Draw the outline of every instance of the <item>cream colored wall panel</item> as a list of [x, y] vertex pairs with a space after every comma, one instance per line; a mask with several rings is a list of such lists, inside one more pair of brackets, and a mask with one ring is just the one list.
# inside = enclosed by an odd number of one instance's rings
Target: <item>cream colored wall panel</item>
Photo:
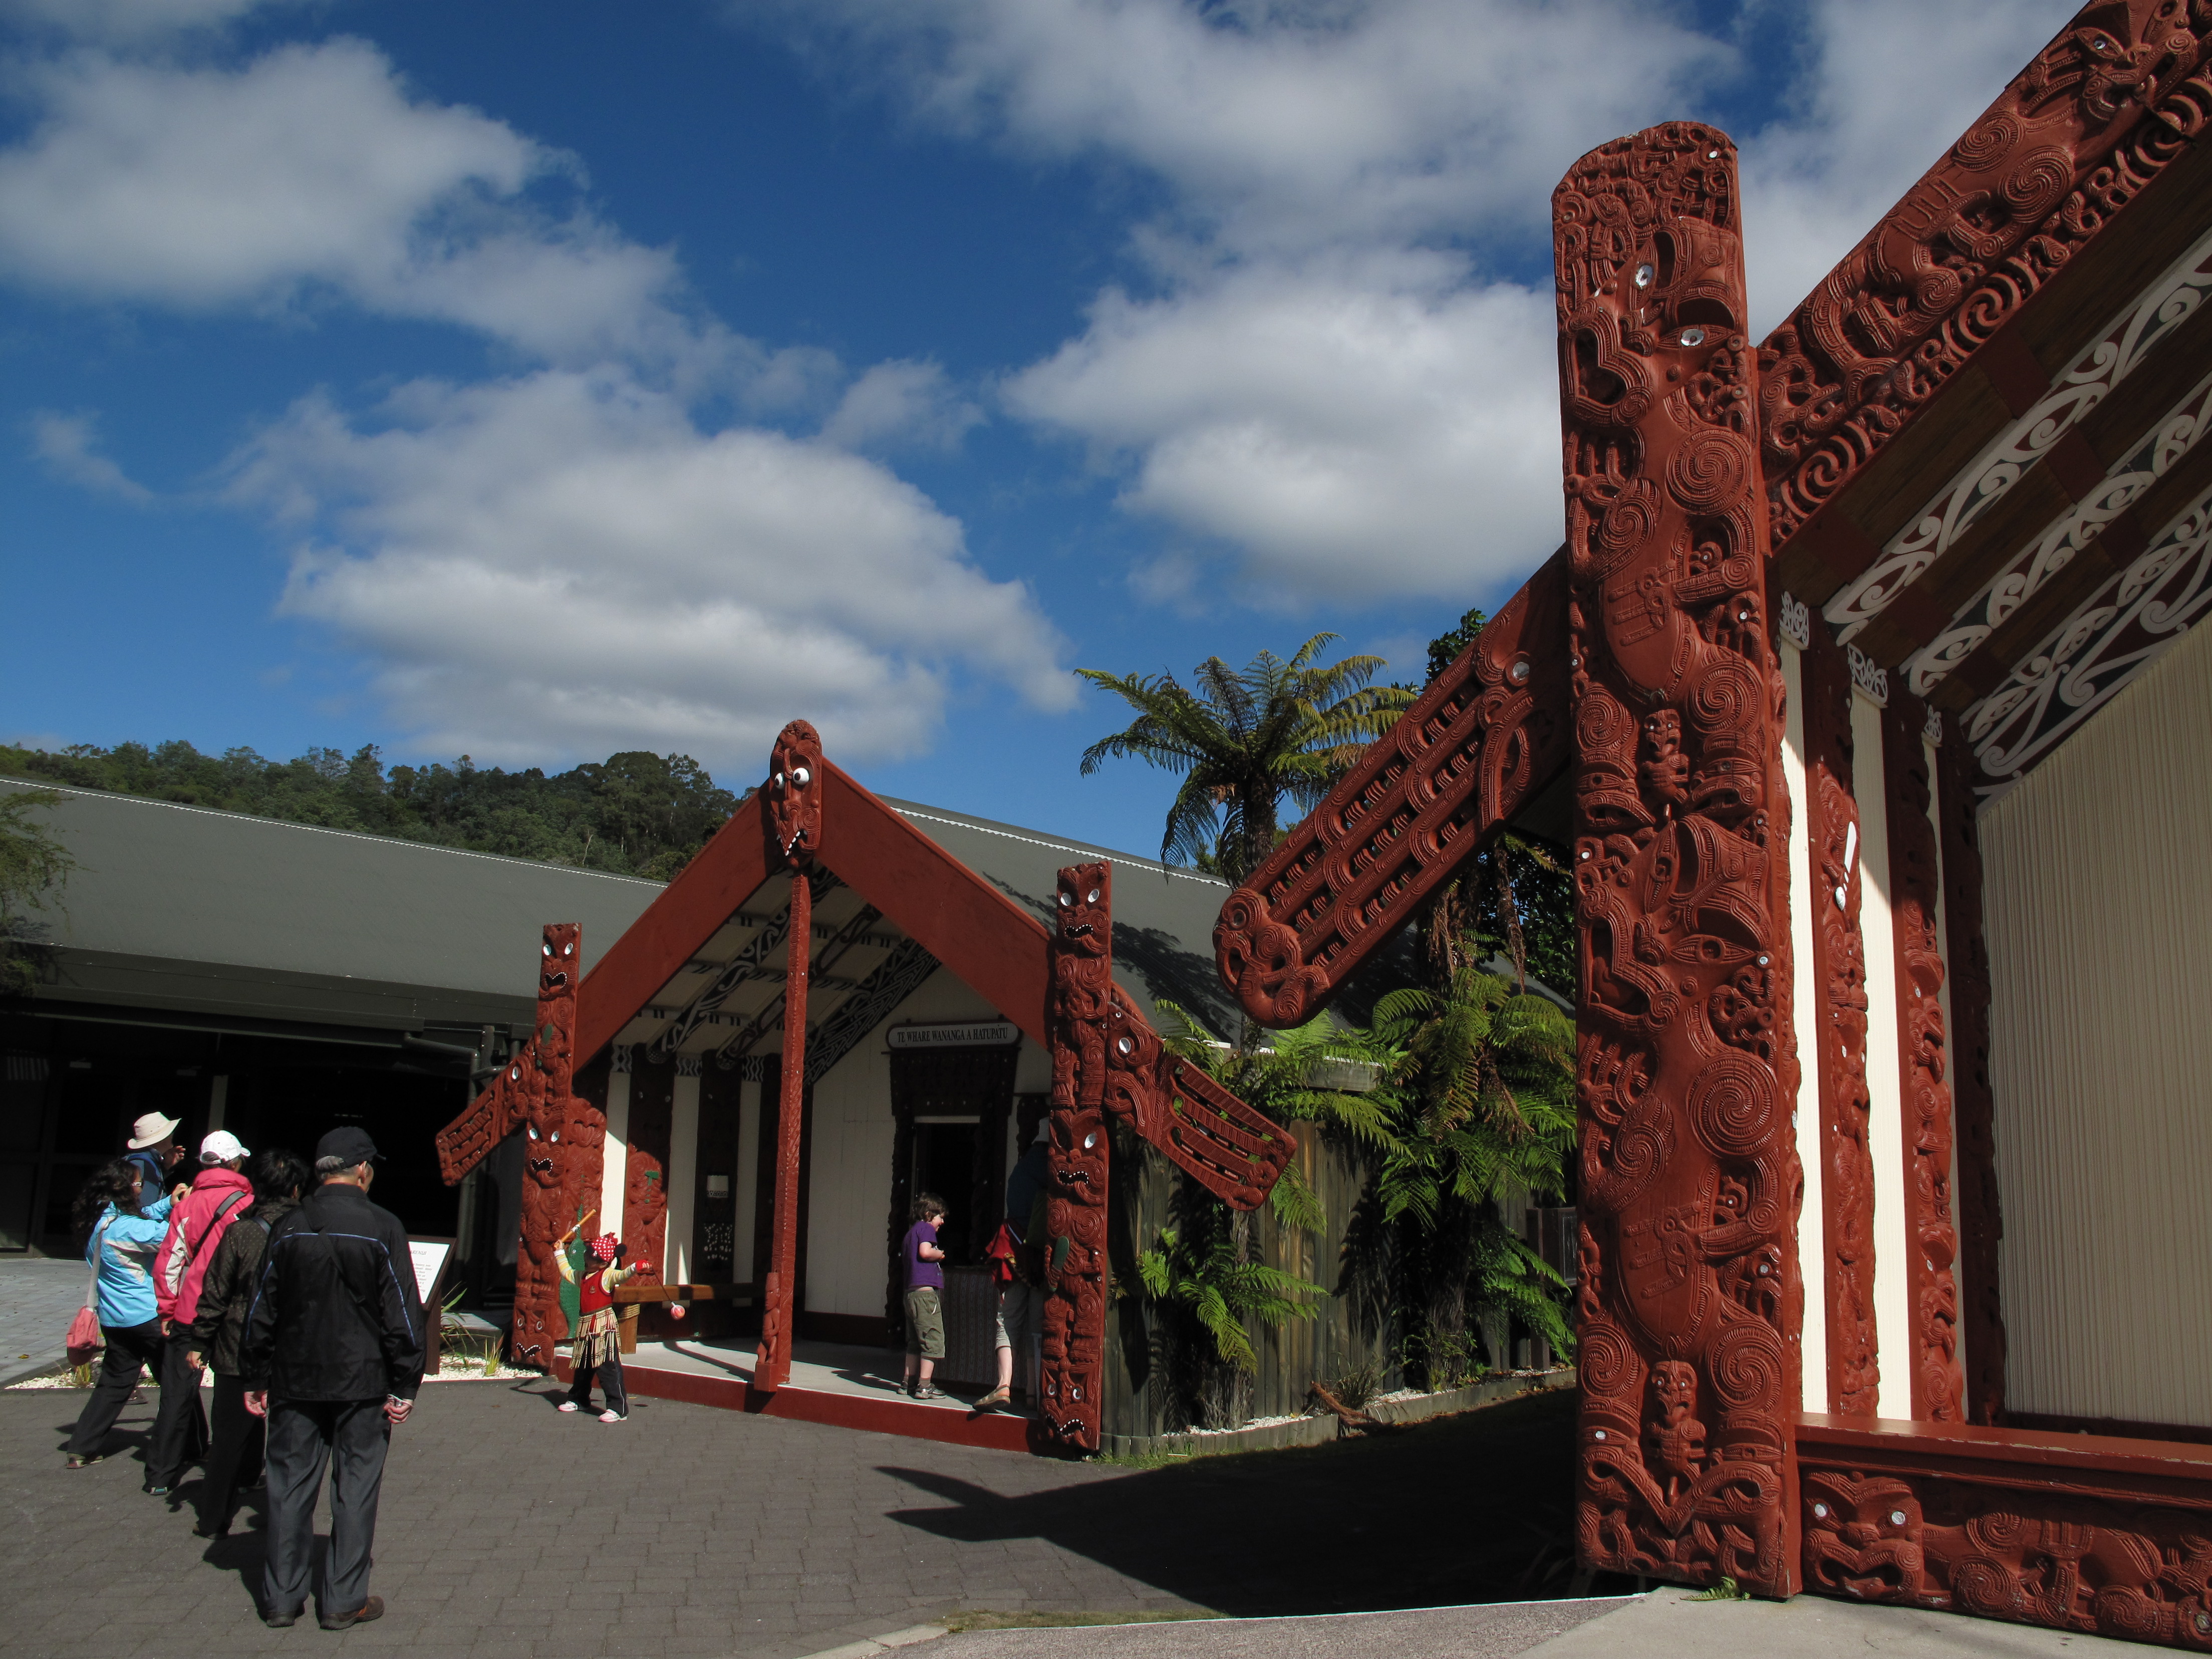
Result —
[[886, 1027], [904, 1022], [994, 1019], [1001, 1013], [949, 970], [940, 969], [862, 1040], [815, 1087], [811, 1143], [811, 1176], [805, 1294], [808, 1311], [882, 1317], [884, 1310], [889, 1244], [887, 1237], [894, 1133]]
[[763, 1084], [742, 1079], [738, 1085], [737, 1159], [732, 1279], [738, 1283], [749, 1283], [753, 1278], [754, 1237], [758, 1212], [759, 1139]]
[[1826, 1261], [1822, 1181], [1825, 1173], [1819, 1093], [1819, 1017], [1820, 994], [1814, 963], [1812, 870], [1801, 651], [1785, 641], [1780, 653], [1787, 699], [1783, 767], [1792, 810], [1787, 854], [1790, 862], [1793, 1022], [1802, 1079], [1794, 1119], [1798, 1154], [1803, 1169], [1804, 1198], [1797, 1228], [1798, 1260], [1805, 1291], [1802, 1350], [1803, 1409], [1820, 1413], [1828, 1410], [1826, 1344]]
[[593, 1229], [595, 1234], [606, 1231], [623, 1233], [627, 1174], [626, 1167], [631, 1078], [627, 1071], [618, 1071], [609, 1076], [598, 1219]]
[[2212, 640], [2201, 629], [2172, 649], [1979, 818], [1993, 990], [1992, 1062], [1996, 1165], [2003, 1214], [2001, 1282], [2008, 1342], [2008, 1406], [2014, 1411], [2212, 1426], [2212, 1299], [2204, 1292], [2212, 1249], [2212, 888], [2192, 874], [2212, 831]]
[[689, 1284], [696, 1200], [701, 1079], [696, 1070], [683, 1075], [681, 1066], [700, 1064], [696, 1056], [679, 1059], [679, 1075], [673, 1080], [670, 1155], [666, 1172], [666, 1218], [664, 1282]]
[[1875, 1308], [1880, 1373], [1879, 1413], [1888, 1418], [1911, 1419], [1913, 1346], [1904, 1170], [1904, 1104], [1896, 1012], [1897, 984], [1881, 708], [1855, 690], [1851, 695], [1852, 773], [1860, 823], [1861, 922], [1869, 1013], [1865, 1066], [1870, 1109], [1868, 1137], [1874, 1182]]

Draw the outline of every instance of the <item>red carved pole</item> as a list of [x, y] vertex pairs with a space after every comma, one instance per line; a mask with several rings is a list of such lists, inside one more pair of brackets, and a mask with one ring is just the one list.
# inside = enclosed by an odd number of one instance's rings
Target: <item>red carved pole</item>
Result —
[[1105, 1109], [1111, 1007], [1111, 866], [1101, 861], [1060, 870], [1047, 1010], [1052, 1068], [1046, 1279], [1048, 1293], [1042, 1322], [1041, 1398], [1032, 1436], [1048, 1448], [1096, 1450], [1101, 1440], [1103, 1376], [1104, 1297], [1109, 1275], [1106, 1216], [1110, 1150]]
[[1993, 1093], [1990, 1071], [1991, 978], [1983, 919], [1982, 878], [1971, 752], [1954, 725], [1938, 750], [1944, 912], [1949, 968], [1954, 1063], [1952, 1073], [1957, 1144], [1960, 1273], [1966, 1349], [1966, 1407], [1969, 1421], [1987, 1426], [2002, 1423], [2005, 1407], [2008, 1346], [1998, 1279], [2002, 1215], [1995, 1165]]
[[1958, 1356], [1958, 1300], [1953, 1270], [1957, 1245], [1952, 1198], [1953, 1128], [1944, 1019], [1940, 995], [1946, 973], [1937, 922], [1941, 888], [1936, 830], [1929, 814], [1933, 793], [1923, 737], [1925, 708], [1899, 686], [1893, 690], [1882, 723], [1902, 1096], [1908, 1275], [1913, 1323], [1912, 1417], [1922, 1421], [1961, 1421], [1963, 1382]]
[[822, 760], [819, 739], [809, 723], [793, 720], [780, 735], [772, 754], [769, 781], [764, 790], [770, 832], [792, 872], [776, 1172], [773, 1202], [769, 1262], [763, 1285], [763, 1330], [753, 1377], [754, 1387], [772, 1391], [787, 1381], [795, 1330], [796, 1263], [804, 1101], [807, 989], [811, 945], [811, 892], [806, 869], [819, 842]]
[[1792, 1130], [1795, 1066], [1775, 990], [1789, 975], [1786, 917], [1778, 904], [1784, 830], [1773, 817], [1781, 725], [1781, 684], [1762, 611], [1768, 550], [1731, 141], [1712, 128], [1672, 123], [1592, 151], [1553, 194], [1571, 604], [1569, 620], [1575, 711], [1582, 1208], [1580, 1556], [1589, 1565], [1698, 1583], [1725, 1575], [1765, 1595], [1791, 1595], [1799, 1575], [1792, 1437], [1798, 1402], [1795, 1210], [1802, 1191]]
[[1802, 659], [1813, 891], [1805, 897], [1814, 914], [1814, 967], [1822, 997], [1819, 1024], [1819, 1103], [1822, 1144], [1828, 1400], [1831, 1411], [1871, 1416], [1877, 1413], [1880, 1374], [1875, 1304], [1874, 1168], [1869, 1143], [1871, 1103], [1865, 1071], [1869, 1007], [1862, 934], [1859, 811], [1855, 798], [1850, 715], [1852, 689], [1845, 653], [1825, 623], [1816, 619]]
[[447, 1185], [456, 1184], [507, 1134], [527, 1131], [510, 1351], [519, 1361], [550, 1368], [554, 1345], [564, 1335], [555, 1243], [576, 1218], [577, 1206], [599, 1186], [605, 1129], [604, 1114], [573, 1092], [574, 1053], [581, 927], [570, 922], [544, 927], [535, 1025], [531, 1037], [464, 1112], [437, 1136], [441, 1175]]

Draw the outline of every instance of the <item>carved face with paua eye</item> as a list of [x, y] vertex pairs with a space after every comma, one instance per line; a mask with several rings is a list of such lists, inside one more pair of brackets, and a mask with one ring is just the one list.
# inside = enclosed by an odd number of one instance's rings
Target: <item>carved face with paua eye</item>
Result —
[[765, 788], [771, 833], [787, 860], [795, 866], [804, 863], [816, 852], [820, 839], [822, 752], [819, 737], [808, 721], [794, 720], [783, 728], [772, 749], [769, 775]]
[[538, 994], [541, 1000], [562, 996], [577, 981], [580, 929], [577, 923], [548, 924], [543, 930], [542, 951]]
[[1056, 902], [1056, 924], [1059, 943], [1063, 950], [1090, 955], [1103, 954], [1110, 939], [1111, 877], [1109, 864], [1099, 862], [1067, 866], [1058, 872]]

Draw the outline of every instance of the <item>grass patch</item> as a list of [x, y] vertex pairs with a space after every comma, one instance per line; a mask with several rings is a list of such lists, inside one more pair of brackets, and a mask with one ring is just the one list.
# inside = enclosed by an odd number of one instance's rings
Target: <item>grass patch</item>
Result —
[[[1194, 1454], [1157, 1450], [1133, 1454], [1099, 1452], [1085, 1460], [1090, 1463], [1132, 1470], [1152, 1470], [1184, 1464], [1194, 1461]], [[1238, 1454], [1226, 1453], [1215, 1455], [1234, 1455]]]
[[952, 1614], [944, 1621], [951, 1633], [1016, 1628], [1058, 1628], [1211, 1620], [1224, 1616], [1210, 1609], [1104, 1612], [997, 1611], [977, 1610]]

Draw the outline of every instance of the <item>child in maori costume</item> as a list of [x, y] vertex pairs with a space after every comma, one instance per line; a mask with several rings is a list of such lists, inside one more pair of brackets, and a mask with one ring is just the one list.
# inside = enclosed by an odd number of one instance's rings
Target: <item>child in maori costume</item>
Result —
[[579, 1317], [571, 1338], [571, 1359], [574, 1378], [569, 1396], [558, 1408], [565, 1413], [588, 1410], [592, 1378], [597, 1374], [605, 1393], [606, 1407], [599, 1416], [603, 1425], [626, 1421], [627, 1403], [618, 1353], [619, 1329], [613, 1298], [614, 1290], [635, 1273], [634, 1268], [619, 1265], [627, 1249], [613, 1233], [607, 1233], [590, 1242], [578, 1263], [566, 1248], [558, 1252], [561, 1274], [576, 1285]]

